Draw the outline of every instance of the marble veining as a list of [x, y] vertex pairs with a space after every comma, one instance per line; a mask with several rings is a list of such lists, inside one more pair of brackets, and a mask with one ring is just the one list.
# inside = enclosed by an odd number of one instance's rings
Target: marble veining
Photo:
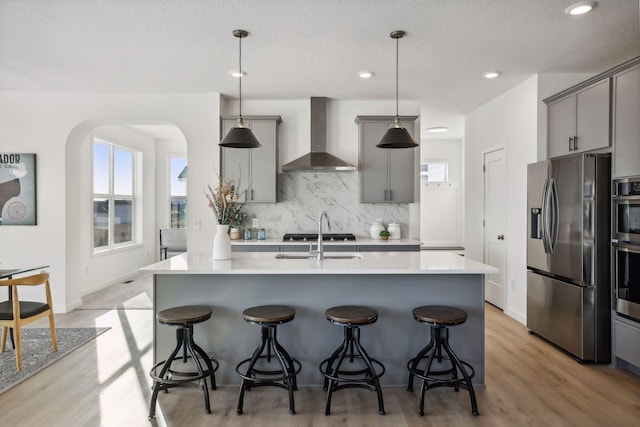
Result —
[[305, 172], [298, 171], [278, 174], [278, 203], [249, 203], [244, 205], [243, 210], [248, 216], [245, 226], [251, 226], [251, 218], [255, 216], [259, 222], [259, 226], [266, 229], [268, 238], [279, 238], [285, 233], [295, 233], [316, 232], [318, 219], [322, 211], [327, 211], [331, 221], [331, 233], [352, 233], [359, 237], [370, 237], [369, 229], [375, 218], [382, 218], [385, 226], [392, 222], [400, 223], [402, 227], [402, 237], [408, 237], [408, 227], [410, 216], [408, 204], [392, 203], [359, 203], [358, 198], [359, 185], [357, 172]]

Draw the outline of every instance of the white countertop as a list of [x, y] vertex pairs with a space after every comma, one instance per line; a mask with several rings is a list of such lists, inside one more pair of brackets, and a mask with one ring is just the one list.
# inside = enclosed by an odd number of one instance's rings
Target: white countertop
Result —
[[[419, 240], [406, 238], [401, 239], [387, 240], [364, 238], [357, 237], [355, 241], [324, 241], [322, 245], [348, 245], [352, 246], [357, 245], [418, 245], [420, 244]], [[282, 245], [302, 245], [309, 246], [310, 242], [316, 245], [317, 240], [305, 241], [284, 241], [281, 239], [251, 240], [231, 240], [231, 245], [246, 246], [253, 245], [257, 246]]]
[[[210, 253], [185, 253], [151, 265], [141, 268], [141, 272], [160, 274], [322, 274], [344, 274], [348, 275], [379, 274], [477, 274], [499, 273], [498, 269], [450, 252], [429, 251], [415, 252], [361, 252], [362, 259], [327, 259], [320, 261], [313, 259], [275, 259], [276, 253], [266, 252], [233, 253], [230, 261], [213, 261]], [[331, 252], [326, 255], [337, 255], [341, 252]]]

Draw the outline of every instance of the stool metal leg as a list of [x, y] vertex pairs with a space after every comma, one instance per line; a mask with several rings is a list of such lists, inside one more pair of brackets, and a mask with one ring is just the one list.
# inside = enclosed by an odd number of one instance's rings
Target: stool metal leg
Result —
[[[332, 377], [337, 377], [338, 375], [339, 369], [350, 347], [350, 343], [352, 340], [352, 333], [351, 328], [345, 327], [345, 342], [340, 346], [341, 350], [338, 356], [338, 361], [335, 367], [331, 371], [330, 373]], [[332, 394], [335, 389], [337, 385], [337, 381], [332, 378], [329, 378], [328, 383], [328, 390], [327, 401], [325, 411], [325, 415], [330, 415], [330, 408], [331, 404]], [[327, 367], [327, 371], [330, 369]]]
[[202, 388], [203, 388], [205, 404], [205, 410], [207, 414], [211, 413], [209, 394], [207, 382], [206, 377], [203, 377], [203, 370], [197, 354], [192, 346], [193, 340], [192, 333], [193, 335], [193, 328], [191, 324], [187, 330], [187, 337], [185, 344], [193, 360], [197, 370], [200, 377], [202, 377], [201, 381], [203, 382]]
[[[265, 347], [267, 338], [267, 330], [263, 327], [261, 331], [261, 340], [259, 345], [254, 352], [252, 356], [244, 376], [250, 377], [254, 366], [262, 353]], [[251, 384], [247, 384], [251, 381], [242, 378], [241, 385], [237, 410], [238, 415], [243, 413], [243, 403], [245, 390], [250, 389]]]
[[[173, 361], [183, 344], [183, 331], [181, 327], [176, 330], [177, 344], [169, 357], [166, 361], [161, 370], [158, 376], [163, 379], [165, 375], [170, 368]], [[155, 410], [157, 399], [158, 392], [162, 389], [166, 390], [166, 388], [163, 388], [160, 382], [154, 382], [152, 397], [150, 405], [149, 419], [155, 417]]]
[[380, 383], [374, 367], [367, 353], [360, 343], [360, 337], [359, 328], [357, 328], [357, 332], [355, 337], [354, 344], [356, 348], [362, 357], [372, 377], [373, 383], [377, 393], [379, 408], [379, 414], [384, 415], [385, 413]]
[[292, 368], [285, 361], [284, 355], [287, 352], [281, 353], [280, 351], [281, 347], [284, 350], [278, 343], [276, 337], [276, 327], [274, 326], [269, 328], [270, 334], [269, 338], [271, 346], [280, 363], [282, 367], [283, 375], [288, 376], [283, 380], [287, 386], [288, 393], [289, 397], [290, 408], [289, 410], [290, 414], [295, 414], [294, 392], [295, 376], [294, 374], [291, 378]]
[[210, 358], [208, 354], [199, 346], [194, 342], [192, 334], [190, 343], [192, 347], [202, 358], [205, 362], [207, 366], [208, 370], [212, 371], [210, 376], [211, 380], [211, 390], [216, 390], [217, 388], [215, 377], [213, 370], [213, 366]]
[[434, 347], [435, 343], [434, 339], [432, 334], [429, 343], [419, 351], [417, 355], [410, 362], [411, 366], [408, 384], [407, 391], [413, 392], [414, 375], [413, 371], [417, 370], [418, 365], [421, 360], [424, 359], [426, 354]]
[[456, 372], [456, 368], [458, 368], [462, 374], [464, 381], [466, 384], [466, 388], [470, 395], [471, 404], [472, 408], [472, 414], [476, 416], [479, 415], [476, 398], [471, 378], [468, 373], [464, 365], [457, 356], [451, 349], [447, 339], [444, 341], [443, 346], [446, 352], [449, 356], [452, 363], [454, 372]]

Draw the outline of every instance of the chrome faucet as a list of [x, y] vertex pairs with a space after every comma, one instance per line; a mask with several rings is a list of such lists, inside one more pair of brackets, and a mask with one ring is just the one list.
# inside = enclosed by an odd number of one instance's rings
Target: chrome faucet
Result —
[[330, 232], [331, 228], [329, 218], [327, 212], [323, 211], [320, 216], [318, 223], [318, 233], [317, 256], [317, 260], [324, 260], [323, 247], [323, 239], [322, 222], [323, 216], [326, 220], [327, 228]]

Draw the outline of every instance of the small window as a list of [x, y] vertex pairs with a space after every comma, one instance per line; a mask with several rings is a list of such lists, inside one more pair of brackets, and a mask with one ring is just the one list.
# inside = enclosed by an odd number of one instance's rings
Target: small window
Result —
[[136, 196], [135, 188], [136, 164], [136, 158], [139, 153], [99, 139], [94, 139], [93, 150], [93, 245], [94, 251], [102, 251], [134, 243], [136, 226], [135, 222]]
[[420, 176], [421, 182], [448, 182], [448, 162], [442, 162], [431, 161], [427, 162], [422, 162], [420, 166]]
[[183, 157], [170, 157], [170, 228], [186, 228], [187, 212], [187, 159]]

